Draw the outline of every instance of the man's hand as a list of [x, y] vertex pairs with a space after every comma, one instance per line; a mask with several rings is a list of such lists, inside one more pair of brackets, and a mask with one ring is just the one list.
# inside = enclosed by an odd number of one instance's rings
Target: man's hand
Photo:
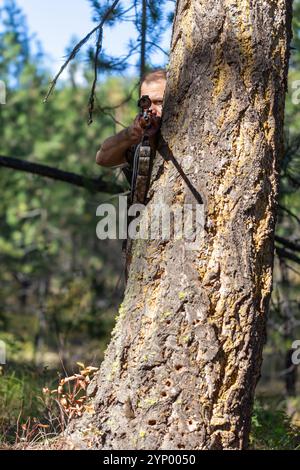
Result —
[[161, 118], [157, 117], [155, 112], [153, 112], [151, 117], [149, 129], [146, 129], [141, 126], [141, 115], [137, 115], [132, 125], [113, 136], [105, 140], [102, 145], [96, 156], [96, 163], [102, 166], [114, 166], [126, 163], [125, 154], [126, 150], [132, 145], [135, 145], [141, 142], [144, 135], [149, 136], [150, 144], [155, 141], [155, 136], [160, 128]]
[[130, 126], [126, 129], [128, 137], [128, 138], [132, 144], [136, 144], [140, 142], [141, 141], [144, 134], [144, 129], [141, 127], [140, 122], [140, 115], [137, 115], [132, 125]]
[[145, 135], [147, 135], [150, 137], [152, 137], [157, 134], [161, 126], [161, 118], [157, 116], [155, 111], [153, 111], [151, 117], [150, 125], [152, 126], [145, 130]]
[[128, 136], [132, 144], [136, 144], [141, 141], [144, 134], [150, 137], [154, 136], [159, 131], [161, 123], [161, 118], [157, 116], [155, 112], [153, 112], [150, 119], [149, 128], [142, 127], [141, 123], [142, 123], [143, 119], [141, 115], [137, 115], [132, 125], [128, 127], [127, 132], [128, 132]]

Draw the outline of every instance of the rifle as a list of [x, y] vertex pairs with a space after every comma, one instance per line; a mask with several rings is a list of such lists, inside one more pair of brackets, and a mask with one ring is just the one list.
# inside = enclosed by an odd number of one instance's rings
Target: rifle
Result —
[[[140, 109], [140, 124], [145, 130], [141, 143], [137, 145], [134, 155], [133, 164], [133, 169], [131, 183], [131, 192], [128, 207], [135, 203], [139, 203], [144, 204], [145, 202], [150, 180], [152, 159], [152, 152], [148, 136], [145, 131], [151, 127], [152, 110], [150, 109], [152, 104], [150, 97], [147, 95], [143, 95], [138, 102], [138, 106]], [[125, 254], [125, 283], [127, 283], [129, 269], [131, 262], [131, 255], [132, 240], [128, 237], [123, 243], [123, 251]]]
[[147, 195], [150, 178], [150, 174], [152, 159], [152, 153], [149, 138], [146, 133], [146, 130], [150, 128], [151, 126], [152, 110], [150, 109], [152, 104], [150, 97], [147, 95], [143, 95], [138, 102], [138, 106], [140, 109], [140, 126], [145, 129], [145, 133], [140, 144], [136, 148], [133, 163], [133, 171], [131, 183], [131, 194], [130, 203], [144, 203]]

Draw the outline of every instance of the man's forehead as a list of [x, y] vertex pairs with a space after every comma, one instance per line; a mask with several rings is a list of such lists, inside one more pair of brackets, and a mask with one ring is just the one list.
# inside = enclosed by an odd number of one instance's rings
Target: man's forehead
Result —
[[165, 88], [166, 84], [166, 80], [162, 79], [161, 79], [149, 82], [144, 82], [141, 87], [141, 93], [142, 95], [146, 94], [151, 95], [163, 95]]

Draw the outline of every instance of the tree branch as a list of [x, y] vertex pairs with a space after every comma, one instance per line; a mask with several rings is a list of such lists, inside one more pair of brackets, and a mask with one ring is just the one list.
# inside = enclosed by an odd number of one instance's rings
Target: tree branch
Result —
[[169, 54], [161, 47], [157, 44], [151, 41], [146, 41], [146, 44], [148, 44], [153, 46], [157, 48], [158, 49], [168, 57], [169, 57]]
[[68, 183], [76, 186], [84, 188], [91, 192], [116, 193], [124, 191], [124, 188], [114, 183], [104, 181], [99, 178], [92, 178], [70, 172], [64, 171], [51, 167], [11, 157], [1, 156], [0, 154], [0, 166], [33, 174]]
[[300, 224], [300, 218], [297, 216], [291, 211], [285, 207], [279, 204], [279, 206], [278, 207], [292, 217]]
[[103, 28], [101, 27], [98, 32], [98, 36], [97, 40], [96, 51], [94, 61], [94, 77], [90, 94], [88, 106], [89, 112], [89, 116], [88, 125], [92, 124], [93, 120], [94, 105], [95, 99], [95, 91], [98, 78], [98, 60], [100, 52], [102, 48], [103, 32]]
[[296, 251], [300, 252], [300, 244], [297, 243], [286, 239], [279, 236], [275, 236], [275, 241], [276, 241], [282, 245], [286, 246], [285, 247], [294, 251]]
[[[60, 76], [71, 61], [74, 59], [81, 48], [90, 38], [97, 30], [99, 30], [99, 34], [97, 42], [97, 48], [95, 61], [97, 62], [97, 57], [99, 54], [101, 48], [99, 41], [102, 37], [102, 29], [105, 22], [119, 2], [121, 0], [115, 0], [112, 5], [111, 5], [103, 16], [99, 24], [91, 31], [74, 47], [69, 56], [62, 66], [57, 74], [51, 83], [48, 91], [43, 101], [46, 102], [54, 89], [58, 80]], [[97, 76], [96, 79], [97, 82]], [[100, 49], [99, 46], [100, 45]]]
[[292, 253], [290, 252], [289, 252], [283, 248], [276, 247], [276, 252], [279, 258], [282, 258], [287, 259], [296, 263], [300, 265], [300, 258]]
[[147, 24], [147, 4], [146, 0], [142, 0], [142, 8], [141, 29], [141, 42], [140, 63], [140, 78], [141, 80], [144, 75], [146, 70], [146, 46]]

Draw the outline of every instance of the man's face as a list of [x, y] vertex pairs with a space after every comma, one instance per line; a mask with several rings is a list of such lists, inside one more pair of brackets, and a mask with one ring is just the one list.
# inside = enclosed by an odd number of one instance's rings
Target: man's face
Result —
[[162, 108], [164, 93], [166, 85], [166, 80], [162, 79], [152, 81], [148, 83], [144, 82], [141, 87], [141, 96], [145, 95], [149, 96], [152, 102], [152, 105], [150, 109], [155, 112], [158, 117], [161, 117], [162, 113]]

